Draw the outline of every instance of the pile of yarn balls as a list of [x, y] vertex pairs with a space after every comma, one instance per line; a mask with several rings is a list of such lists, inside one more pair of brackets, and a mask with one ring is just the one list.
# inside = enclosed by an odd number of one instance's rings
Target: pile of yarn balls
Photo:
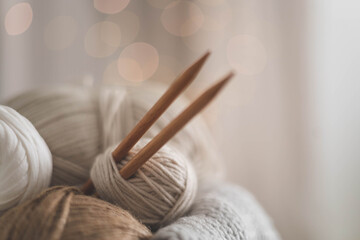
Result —
[[[15, 239], [26, 239], [25, 232], [38, 239], [70, 239], [64, 236], [74, 235], [79, 239], [109, 239], [116, 234], [120, 234], [112, 228], [121, 228], [124, 235], [129, 234], [129, 239], [145, 239], [150, 236], [141, 223], [153, 231], [172, 222], [185, 214], [191, 206], [196, 194], [198, 185], [219, 173], [218, 155], [206, 126], [200, 117], [194, 119], [162, 148], [128, 180], [124, 180], [117, 171], [152, 138], [182, 111], [188, 103], [183, 97], [174, 102], [131, 151], [118, 165], [113, 160], [111, 153], [114, 149], [164, 92], [164, 86], [146, 86], [140, 87], [121, 86], [115, 87], [88, 88], [76, 86], [53, 89], [38, 89], [26, 92], [10, 100], [0, 107], [0, 217], [0, 237]], [[91, 176], [97, 194], [89, 198], [73, 187], [54, 187], [40, 193], [51, 186], [80, 186]], [[43, 225], [32, 226], [49, 230], [36, 231], [22, 225], [27, 225], [39, 218], [44, 218]], [[8, 234], [14, 234], [14, 229], [24, 229], [17, 236]], [[96, 222], [97, 213], [102, 220]], [[95, 212], [86, 213], [90, 209]], [[75, 225], [79, 230], [74, 230]]]

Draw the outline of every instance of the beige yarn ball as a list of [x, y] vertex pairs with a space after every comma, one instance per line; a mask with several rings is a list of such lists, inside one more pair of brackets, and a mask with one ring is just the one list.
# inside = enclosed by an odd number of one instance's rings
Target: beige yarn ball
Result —
[[115, 204], [129, 211], [143, 223], [155, 230], [162, 226], [166, 225], [177, 219], [178, 217], [183, 216], [190, 207], [195, 197], [197, 189], [197, 178], [191, 163], [180, 153], [170, 147], [165, 145], [154, 155], [130, 178], [126, 180], [121, 177], [119, 170], [139, 151], [151, 140], [145, 139], [138, 142], [125, 159], [118, 164], [115, 163], [112, 156], [112, 147], [108, 148], [105, 152], [97, 157], [91, 172], [91, 178], [96, 189], [97, 194], [103, 199]]
[[[51, 185], [81, 185], [89, 178], [90, 169], [97, 155], [103, 152], [111, 146], [118, 145], [121, 141], [158, 99], [167, 88], [152, 84], [139, 87], [102, 87], [98, 89], [72, 86], [63, 88], [49, 89], [39, 89], [27, 92], [9, 100], [6, 104], [15, 109], [32, 122], [49, 147], [53, 156], [53, 172]], [[209, 176], [213, 177], [220, 172], [219, 157], [209, 132], [201, 118], [196, 117], [168, 143], [183, 154], [192, 162], [200, 181]], [[146, 134], [145, 137], [153, 137], [182, 111], [188, 104], [185, 98], [180, 98], [172, 104], [169, 108]]]
[[78, 189], [73, 187], [54, 187], [45, 191], [34, 199], [18, 206], [5, 213], [0, 219], [0, 239], [25, 240], [70, 240], [74, 239], [81, 240], [102, 240], [125, 239], [130, 240], [147, 239], [151, 239], [151, 232], [145, 226], [141, 224], [126, 211], [111, 204], [95, 198], [82, 195]]

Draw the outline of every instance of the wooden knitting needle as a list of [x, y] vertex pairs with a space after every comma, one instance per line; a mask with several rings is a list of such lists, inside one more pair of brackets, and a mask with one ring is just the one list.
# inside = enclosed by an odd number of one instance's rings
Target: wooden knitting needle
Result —
[[[177, 78], [170, 86], [167, 90], [154, 105], [144, 116], [137, 124], [117, 147], [112, 153], [113, 159], [117, 162], [121, 161], [128, 153], [129, 151], [138, 141], [153, 124], [180, 94], [195, 78], [204, 64], [210, 54], [209, 50], [204, 55], [188, 68], [180, 75]], [[93, 191], [94, 187], [91, 179], [87, 179], [89, 180], [83, 185], [82, 190], [85, 194], [89, 194]]]
[[191, 66], [186, 70], [173, 82], [169, 88], [160, 98], [138, 123], [126, 137], [118, 146], [112, 153], [114, 160], [117, 162], [121, 161], [128, 153], [129, 151], [138, 141], [153, 124], [163, 113], [179, 95], [195, 78], [211, 52], [207, 52], [198, 60]]
[[143, 148], [123, 167], [119, 171], [120, 175], [125, 179], [129, 178], [148, 160], [168, 141], [183, 127], [198, 113], [211, 101], [224, 86], [229, 80], [233, 75], [233, 73], [230, 73], [220, 81], [207, 90], [190, 105], [179, 115], [170, 123]]

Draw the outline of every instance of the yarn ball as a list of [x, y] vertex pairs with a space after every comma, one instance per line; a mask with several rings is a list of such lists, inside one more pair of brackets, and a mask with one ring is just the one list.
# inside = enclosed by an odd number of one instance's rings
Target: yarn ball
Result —
[[[128, 133], [160, 97], [165, 92], [166, 87], [159, 86], [152, 84], [135, 87], [125, 86], [88, 88], [75, 86], [52, 89], [38, 89], [26, 92], [8, 101], [8, 105], [15, 109], [32, 122], [49, 147], [53, 156], [53, 172], [51, 185], [81, 185], [89, 178], [90, 169], [97, 155], [103, 152], [109, 147], [119, 144]], [[212, 178], [222, 171], [219, 162], [218, 153], [206, 125], [199, 115], [186, 125], [168, 144], [182, 153], [192, 162], [198, 175], [199, 181], [209, 176]], [[188, 105], [188, 101], [180, 96], [146, 133], [145, 137], [152, 138], [156, 135]]]
[[197, 180], [195, 172], [192, 166], [182, 154], [165, 145], [142, 166], [133, 176], [126, 180], [121, 177], [119, 171], [138, 151], [144, 147], [149, 140], [145, 139], [138, 142], [125, 159], [118, 164], [114, 161], [111, 153], [113, 148], [109, 148], [102, 154], [97, 157], [91, 172], [91, 178], [94, 184], [96, 191], [100, 198], [115, 204], [131, 212], [134, 216], [153, 230], [168, 224], [184, 214], [190, 207], [195, 197], [197, 189]]
[[125, 239], [129, 240], [142, 239], [150, 239], [151, 233], [145, 226], [141, 224], [126, 211], [120, 208], [96, 198], [85, 196], [75, 187], [54, 187], [45, 191], [32, 200], [22, 204], [6, 212], [0, 219], [0, 239], [26, 240], [30, 239], [43, 240], [68, 240], [72, 239], [87, 240], [102, 240]]
[[45, 142], [30, 122], [24, 117], [14, 110], [8, 107], [0, 105], [0, 213], [34, 196], [39, 193], [44, 189], [49, 186], [52, 172], [52, 157], [49, 149]]

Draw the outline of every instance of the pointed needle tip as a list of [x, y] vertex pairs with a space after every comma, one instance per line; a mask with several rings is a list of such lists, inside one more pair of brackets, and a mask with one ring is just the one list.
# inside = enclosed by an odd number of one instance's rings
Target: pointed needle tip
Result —
[[226, 75], [223, 79], [224, 80], [220, 81], [221, 84], [219, 85], [224, 85], [229, 82], [229, 80], [236, 74], [232, 71]]
[[201, 58], [197, 61], [202, 64], [206, 61], [209, 56], [210, 56], [211, 52], [209, 50], [201, 57], [199, 57]]

